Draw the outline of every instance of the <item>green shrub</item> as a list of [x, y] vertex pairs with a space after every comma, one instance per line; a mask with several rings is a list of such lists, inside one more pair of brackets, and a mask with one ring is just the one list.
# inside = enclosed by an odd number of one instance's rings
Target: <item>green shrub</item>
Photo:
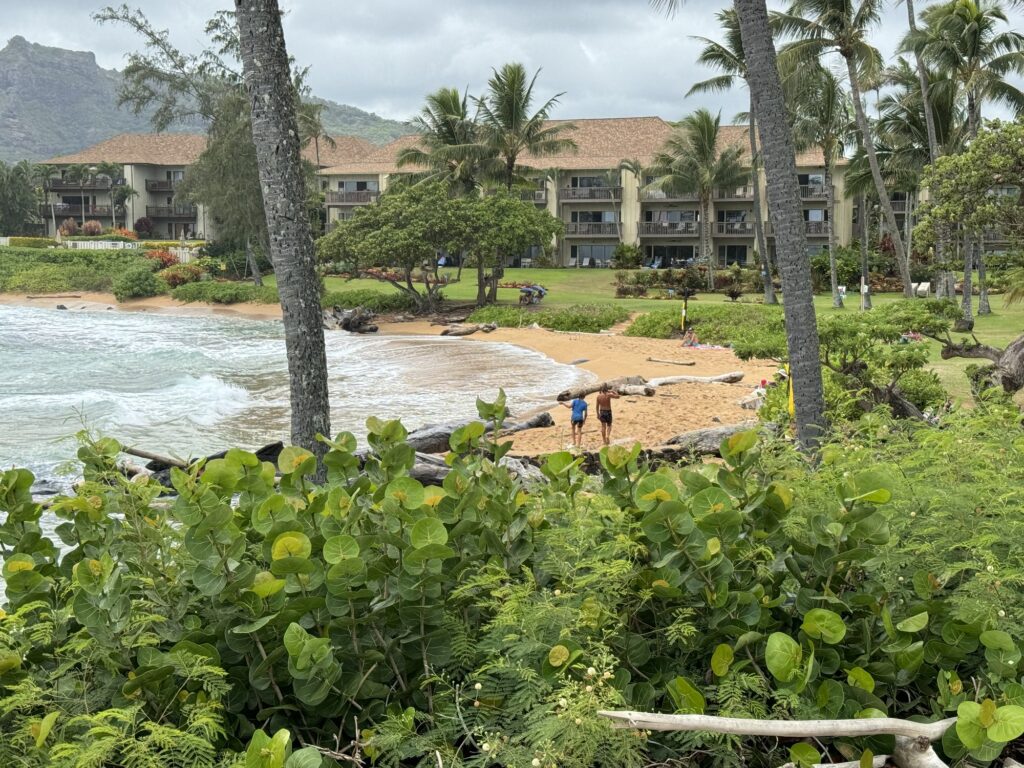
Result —
[[613, 266], [617, 269], [636, 269], [640, 266], [643, 256], [643, 250], [637, 245], [623, 243], [619, 243], [616, 247], [613, 254]]
[[116, 299], [121, 302], [131, 299], [152, 297], [167, 292], [167, 286], [148, 266], [140, 265], [129, 270], [114, 278], [112, 286], [112, 291]]
[[112, 275], [94, 270], [84, 265], [69, 265], [39, 264], [18, 272], [10, 277], [3, 286], [4, 290], [15, 293], [55, 293], [69, 291], [105, 292], [111, 289], [113, 279]]
[[[731, 347], [740, 358], [777, 358], [786, 356], [786, 341], [781, 307], [752, 304], [713, 304], [707, 305], [691, 303], [688, 310], [688, 327], [692, 328], [701, 343]], [[680, 305], [657, 310], [638, 317], [626, 332], [626, 336], [660, 338], [670, 338], [682, 335]]]
[[258, 286], [248, 283], [204, 281], [186, 284], [174, 289], [171, 294], [174, 299], [187, 303], [199, 302], [223, 304], [250, 303], [273, 304], [279, 301], [277, 290], [272, 286]]
[[102, 235], [103, 228], [102, 224], [97, 220], [89, 220], [84, 223], [81, 228], [81, 234], [86, 236], [95, 237]]
[[44, 237], [22, 237], [14, 236], [9, 238], [8, 243], [11, 248], [50, 248], [58, 246], [56, 240]]
[[394, 291], [388, 292], [369, 289], [359, 289], [344, 291], [330, 291], [323, 294], [321, 301], [322, 307], [333, 307], [352, 308], [361, 306], [374, 312], [381, 313], [411, 311], [416, 308], [415, 300], [406, 293]]
[[202, 278], [204, 273], [201, 267], [197, 265], [189, 263], [190, 264], [176, 264], [161, 270], [157, 273], [158, 277], [164, 281], [172, 289], [186, 284], [198, 281]]
[[137, 238], [130, 237], [120, 234], [110, 233], [91, 236], [87, 235], [79, 235], [64, 237], [63, 239], [69, 241], [98, 241], [121, 242], [138, 242]]
[[574, 305], [566, 308], [537, 310], [504, 305], [493, 305], [475, 310], [469, 317], [469, 322], [480, 323], [493, 323], [503, 327], [525, 327], [535, 324], [551, 330], [575, 332], [598, 333], [628, 319], [630, 313], [618, 305]]
[[[0, 248], [0, 291], [17, 292], [51, 292], [71, 290], [92, 291], [110, 291], [113, 277], [135, 266], [147, 264], [140, 253], [133, 250], [76, 250], [57, 248]], [[22, 277], [23, 273], [31, 273]]]

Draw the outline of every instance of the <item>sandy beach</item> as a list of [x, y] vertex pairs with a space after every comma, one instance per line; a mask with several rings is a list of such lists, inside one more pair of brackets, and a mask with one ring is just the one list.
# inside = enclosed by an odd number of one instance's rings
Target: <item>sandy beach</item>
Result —
[[[622, 328], [599, 334], [555, 332], [537, 328], [500, 329], [488, 334], [479, 333], [460, 339], [465, 344], [481, 340], [505, 343], [531, 349], [563, 364], [573, 364], [593, 374], [595, 382], [631, 375], [648, 379], [677, 375], [710, 376], [741, 370], [745, 376], [739, 384], [676, 384], [657, 388], [653, 397], [624, 397], [614, 402], [613, 442], [628, 444], [638, 441], [647, 446], [656, 446], [673, 436], [689, 430], [749, 420], [754, 414], [738, 405], [762, 379], [770, 379], [778, 366], [770, 361], [740, 361], [731, 351], [684, 348], [680, 341], [636, 338], [621, 335]], [[198, 316], [231, 316], [258, 319], [280, 319], [281, 311], [277, 304], [244, 304], [228, 305], [184, 304], [165, 296], [118, 303], [111, 294], [83, 293], [73, 296], [36, 298], [0, 294], [0, 304], [52, 309], [61, 304], [71, 311], [125, 311]], [[565, 449], [570, 443], [569, 410], [557, 404], [553, 391], [551, 413], [556, 426], [521, 433], [514, 438], [514, 454], [539, 454]], [[437, 336], [443, 328], [426, 321], [381, 324], [382, 334]], [[584, 430], [584, 448], [593, 450], [601, 447], [600, 430], [595, 411], [594, 395], [589, 396], [590, 414]], [[693, 362], [692, 367], [652, 361]]]

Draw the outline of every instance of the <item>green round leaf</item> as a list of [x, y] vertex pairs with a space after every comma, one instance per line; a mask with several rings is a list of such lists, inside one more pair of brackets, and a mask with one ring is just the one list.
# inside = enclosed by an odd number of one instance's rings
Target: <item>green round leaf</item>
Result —
[[565, 664], [570, 658], [570, 649], [564, 645], [559, 644], [552, 647], [549, 652], [548, 657], [548, 662], [551, 667], [558, 668]]
[[421, 548], [432, 544], [443, 545], [447, 543], [448, 539], [448, 533], [446, 528], [440, 521], [435, 518], [423, 518], [415, 523], [410, 534], [410, 539], [414, 548]]
[[776, 632], [770, 635], [767, 642], [765, 654], [765, 660], [771, 674], [782, 683], [787, 683], [791, 681], [796, 673], [802, 660], [802, 650], [799, 644], [786, 634]]
[[286, 584], [285, 580], [276, 578], [273, 574], [268, 571], [263, 571], [256, 574], [253, 585], [250, 587], [251, 591], [260, 597], [265, 598], [270, 596], [281, 590]]
[[288, 446], [283, 449], [278, 459], [278, 466], [281, 472], [286, 475], [296, 473], [303, 475], [309, 475], [316, 471], [316, 458], [310, 451], [296, 446]]
[[394, 499], [407, 509], [414, 510], [423, 505], [424, 499], [424, 487], [416, 480], [407, 476], [402, 476], [391, 481], [387, 487], [386, 496]]
[[849, 670], [847, 681], [850, 686], [861, 689], [871, 694], [875, 687], [875, 682], [871, 674], [862, 668], [858, 666]]
[[997, 708], [994, 714], [994, 722], [987, 728], [987, 736], [990, 740], [1003, 743], [1012, 741], [1024, 734], [1024, 707], [1013, 705], [1008, 705]]
[[716, 676], [721, 677], [727, 674], [734, 659], [733, 649], [727, 644], [719, 644], [716, 648], [712, 656], [711, 663], [711, 669]]
[[821, 754], [811, 745], [804, 743], [799, 743], [790, 747], [789, 753], [791, 761], [800, 768], [809, 768], [821, 762]]
[[808, 612], [805, 616], [801, 627], [806, 634], [815, 639], [819, 639], [828, 644], [835, 645], [842, 641], [846, 634], [847, 628], [841, 617], [835, 612], [825, 609], [816, 608]]
[[663, 502], [677, 500], [679, 495], [678, 489], [673, 481], [665, 475], [655, 473], [645, 476], [639, 483], [636, 490], [637, 507], [642, 511], [652, 510]]
[[355, 538], [349, 535], [338, 535], [330, 538], [324, 543], [323, 556], [325, 561], [330, 564], [335, 564], [346, 558], [357, 558], [360, 552], [360, 548], [358, 543]]
[[981, 633], [980, 638], [981, 643], [987, 648], [993, 650], [1012, 651], [1017, 648], [1011, 636], [1006, 632], [999, 630], [990, 630]]
[[896, 629], [902, 632], [913, 633], [923, 630], [928, 624], [929, 620], [929, 616], [927, 612], [921, 612], [896, 624]]

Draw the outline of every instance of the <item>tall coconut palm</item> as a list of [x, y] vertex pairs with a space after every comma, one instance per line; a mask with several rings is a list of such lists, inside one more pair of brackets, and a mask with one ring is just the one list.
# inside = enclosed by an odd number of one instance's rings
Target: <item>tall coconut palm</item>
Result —
[[869, 32], [880, 22], [882, 0], [795, 0], [788, 11], [774, 16], [779, 29], [798, 38], [787, 48], [798, 55], [815, 57], [832, 52], [838, 53], [845, 63], [852, 95], [854, 111], [861, 146], [865, 152], [882, 213], [895, 244], [898, 263], [906, 297], [913, 296], [909, 266], [909, 254], [905, 249], [875, 151], [874, 136], [861, 96], [864, 82], [875, 78], [882, 68], [881, 55], [868, 41]]
[[750, 171], [742, 159], [743, 150], [739, 146], [720, 147], [720, 115], [712, 115], [707, 109], [701, 109], [681, 120], [662, 148], [654, 157], [652, 171], [655, 178], [651, 186], [670, 192], [697, 195], [700, 207], [700, 239], [701, 261], [707, 265], [709, 291], [714, 289], [714, 257], [712, 253], [711, 204], [715, 190], [740, 187], [750, 182]]
[[[724, 37], [724, 43], [704, 37], [693, 37], [705, 45], [697, 60], [699, 64], [719, 70], [722, 74], [697, 83], [687, 92], [687, 96], [699, 93], [715, 92], [734, 88], [740, 80], [746, 85], [747, 72], [738, 20], [734, 8], [727, 8], [720, 11], [717, 15]], [[760, 256], [764, 290], [764, 300], [766, 304], [777, 304], [777, 299], [775, 295], [764, 227], [760, 188], [758, 152], [756, 138], [756, 118], [753, 95], [749, 90], [749, 110], [747, 116], [750, 159], [752, 171], [753, 201], [755, 220], [755, 238]]]
[[834, 173], [837, 162], [843, 156], [846, 142], [851, 133], [851, 109], [848, 96], [839, 77], [819, 63], [811, 68], [802, 68], [798, 76], [787, 78], [792, 87], [794, 126], [794, 139], [798, 148], [816, 147], [822, 152], [824, 171], [824, 185], [827, 197], [828, 243], [831, 288], [834, 308], [843, 308], [843, 300], [839, 291], [836, 257], [836, 231]]
[[[820, 359], [820, 350], [809, 262], [806, 256], [806, 239], [792, 137], [785, 113], [785, 101], [778, 71], [776, 53], [765, 0], [734, 0], [747, 67], [747, 80], [759, 118], [758, 125], [769, 207], [776, 235], [777, 261], [783, 283], [785, 323], [794, 397], [794, 408], [798, 442], [804, 450], [813, 452], [819, 444], [825, 429], [825, 411]], [[681, 5], [682, 0], [649, 0], [654, 7], [673, 11]]]
[[442, 88], [426, 96], [426, 104], [411, 122], [420, 134], [418, 144], [400, 150], [397, 157], [397, 167], [421, 169], [413, 176], [416, 182], [430, 183], [441, 180], [448, 185], [454, 195], [465, 195], [477, 191], [487, 177], [501, 171], [496, 161], [496, 153], [481, 142], [480, 128], [475, 115], [470, 113], [469, 97], [454, 88]]
[[320, 281], [315, 270], [316, 260], [308, 216], [305, 212], [306, 191], [301, 159], [293, 84], [277, 0], [235, 1], [244, 83], [251, 111], [252, 140], [255, 146], [266, 222], [270, 237], [270, 254], [276, 274], [282, 308], [291, 402], [291, 440], [322, 458], [327, 448], [317, 435], [330, 435], [330, 416], [323, 320], [320, 305]]
[[527, 154], [539, 157], [555, 155], [576, 149], [576, 143], [567, 135], [575, 128], [571, 123], [549, 124], [550, 113], [563, 93], [556, 94], [531, 114], [535, 83], [540, 69], [530, 79], [524, 66], [519, 63], [509, 63], [494, 71], [488, 82], [488, 92], [476, 101], [478, 108], [482, 143], [502, 161], [502, 168], [498, 179], [509, 191], [522, 176], [518, 163], [520, 156]]
[[[996, 0], [952, 0], [923, 10], [922, 17], [924, 27], [908, 35], [903, 45], [949, 73], [962, 86], [967, 102], [967, 132], [969, 140], [975, 138], [981, 125], [983, 105], [988, 102], [1000, 103], [1019, 115], [1024, 113], [1024, 92], [1006, 80], [1008, 75], [1024, 75], [1024, 34], [1011, 30], [1001, 30], [1000, 26], [1008, 23], [1004, 5]], [[979, 281], [979, 314], [990, 313], [982, 249], [976, 238], [965, 257], [965, 285], [963, 305], [965, 318], [971, 315], [971, 294], [968, 290], [972, 268], [977, 265]]]
[[300, 101], [297, 107], [297, 116], [300, 138], [300, 145], [304, 148], [313, 143], [316, 167], [318, 171], [322, 166], [320, 159], [320, 142], [333, 149], [337, 146], [334, 138], [328, 134], [322, 118], [323, 104], [310, 101]]

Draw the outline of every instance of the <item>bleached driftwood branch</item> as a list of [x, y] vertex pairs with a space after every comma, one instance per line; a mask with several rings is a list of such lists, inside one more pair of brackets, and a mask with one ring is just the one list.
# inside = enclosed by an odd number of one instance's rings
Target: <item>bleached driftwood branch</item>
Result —
[[597, 714], [613, 720], [613, 727], [665, 731], [703, 731], [736, 735], [769, 736], [784, 738], [891, 735], [938, 740], [956, 721], [956, 717], [930, 723], [920, 723], [896, 718], [870, 718], [839, 720], [776, 721], [687, 714], [675, 715], [629, 711], [601, 711]]
[[[601, 711], [597, 713], [612, 720], [612, 727], [664, 731], [701, 731], [745, 736], [766, 736], [782, 738], [858, 737], [863, 736], [896, 735], [894, 752], [891, 756], [875, 758], [875, 768], [889, 761], [902, 768], [948, 768], [931, 747], [931, 742], [940, 739], [947, 730], [955, 725], [956, 717], [929, 723], [920, 723], [896, 718], [871, 718], [844, 720], [775, 721], [699, 715], [672, 715], [626, 711]], [[830, 767], [857, 768], [858, 763], [826, 764]]]
[[684, 375], [654, 378], [647, 381], [648, 385], [656, 387], [661, 386], [684, 383], [696, 383], [700, 384], [723, 383], [738, 383], [744, 378], [744, 374], [741, 370], [713, 376], [686, 376]]

